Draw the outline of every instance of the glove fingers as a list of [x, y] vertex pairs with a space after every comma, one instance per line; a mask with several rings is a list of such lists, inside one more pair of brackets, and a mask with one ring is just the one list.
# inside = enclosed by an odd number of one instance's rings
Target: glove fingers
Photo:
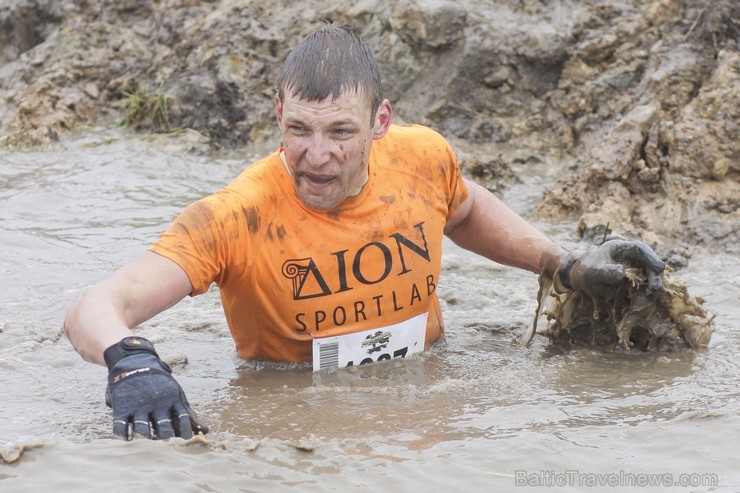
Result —
[[133, 428], [134, 436], [140, 436], [146, 438], [151, 438], [150, 423], [148, 414], [144, 413], [138, 413], [134, 415], [134, 421]]
[[624, 262], [638, 267], [644, 270], [647, 275], [647, 290], [651, 297], [657, 296], [663, 285], [661, 275], [665, 268], [665, 264], [649, 246], [639, 241], [631, 242], [618, 242], [612, 247], [611, 254], [614, 259], [620, 262]]
[[172, 419], [174, 426], [174, 431], [175, 435], [183, 438], [184, 439], [190, 439], [193, 435], [190, 419], [190, 415], [185, 406], [180, 403], [180, 404], [173, 406], [173, 415]]
[[168, 439], [174, 437], [175, 433], [170, 415], [166, 410], [159, 410], [154, 413], [154, 422], [153, 420], [154, 430], [158, 439]]
[[209, 430], [208, 426], [200, 422], [197, 417], [196, 414], [191, 407], [186, 396], [180, 387], [180, 397], [181, 401], [185, 408], [185, 410], [189, 416], [190, 422], [190, 427], [193, 434], [207, 434]]
[[195, 434], [201, 433], [202, 434], [207, 434], [209, 430], [209, 427], [199, 422], [195, 413], [188, 406], [188, 410], [190, 419], [190, 425], [192, 429]]
[[130, 440], [133, 438], [132, 433], [133, 432], [131, 423], [127, 420], [123, 419], [113, 419], [113, 434], [126, 440]]
[[613, 259], [619, 262], [629, 262], [642, 268], [649, 272], [656, 273], [662, 273], [666, 265], [649, 246], [639, 241], [628, 242], [624, 241], [619, 241], [611, 248], [611, 254]]

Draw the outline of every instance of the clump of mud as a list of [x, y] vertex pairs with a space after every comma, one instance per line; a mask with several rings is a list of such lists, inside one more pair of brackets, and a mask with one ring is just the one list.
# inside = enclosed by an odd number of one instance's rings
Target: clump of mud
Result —
[[10, 464], [18, 461], [27, 451], [44, 446], [43, 442], [36, 440], [20, 443], [11, 443], [0, 446], [0, 459], [3, 463]]
[[624, 279], [614, 286], [600, 292], [586, 293], [566, 288], [550, 276], [543, 274], [539, 279], [538, 307], [531, 328], [522, 341], [525, 345], [529, 344], [537, 331], [539, 319], [543, 317], [547, 320], [546, 327], [538, 333], [547, 337], [555, 344], [567, 347], [618, 345], [627, 350], [634, 348], [642, 350], [674, 350], [684, 348], [704, 348], [708, 346], [713, 330], [715, 315], [708, 313], [703, 306], [704, 299], [689, 295], [687, 283], [670, 278], [671, 270], [667, 265], [661, 276], [662, 286], [656, 291], [648, 283], [648, 273], [641, 267], [625, 264]]

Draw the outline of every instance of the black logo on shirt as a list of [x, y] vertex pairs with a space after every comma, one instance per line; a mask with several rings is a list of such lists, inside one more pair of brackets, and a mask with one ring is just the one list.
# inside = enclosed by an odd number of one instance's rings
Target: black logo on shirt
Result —
[[[414, 226], [420, 234], [421, 243], [416, 243], [400, 233], [391, 234], [388, 238], [393, 240], [390, 246], [378, 241], [369, 242], [358, 249], [353, 255], [347, 249], [330, 253], [335, 257], [338, 278], [330, 280], [323, 274], [312, 257], [287, 260], [282, 267], [282, 274], [287, 278], [292, 280], [293, 300], [302, 300], [327, 296], [332, 294], [351, 290], [354, 282], [367, 285], [380, 283], [389, 276], [395, 267], [400, 268], [396, 275], [402, 275], [410, 271], [407, 265], [407, 255], [412, 253], [429, 262], [430, 256], [422, 222]], [[373, 264], [371, 268], [365, 259], [372, 259]], [[379, 267], [376, 261], [382, 258], [382, 263]], [[394, 257], [394, 246], [397, 253]]]

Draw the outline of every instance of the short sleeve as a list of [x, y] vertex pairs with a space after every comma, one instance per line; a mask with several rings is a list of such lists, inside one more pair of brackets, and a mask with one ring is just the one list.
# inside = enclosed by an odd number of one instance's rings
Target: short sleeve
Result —
[[193, 295], [200, 294], [208, 290], [213, 281], [218, 283], [230, 258], [228, 239], [237, 237], [240, 233], [237, 209], [231, 205], [226, 192], [220, 192], [190, 204], [169, 226], [155, 243], [151, 246], [150, 250], [174, 261], [187, 273], [193, 287]]

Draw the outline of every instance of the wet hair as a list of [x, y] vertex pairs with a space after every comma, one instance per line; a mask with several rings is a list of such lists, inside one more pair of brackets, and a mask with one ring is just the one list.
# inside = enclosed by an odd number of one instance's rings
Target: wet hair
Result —
[[340, 23], [327, 23], [316, 29], [302, 40], [288, 55], [277, 81], [277, 92], [282, 101], [287, 93], [307, 101], [321, 101], [330, 96], [335, 100], [344, 93], [355, 91], [365, 97], [369, 104], [371, 125], [383, 96], [380, 70], [372, 51], [354, 28]]

